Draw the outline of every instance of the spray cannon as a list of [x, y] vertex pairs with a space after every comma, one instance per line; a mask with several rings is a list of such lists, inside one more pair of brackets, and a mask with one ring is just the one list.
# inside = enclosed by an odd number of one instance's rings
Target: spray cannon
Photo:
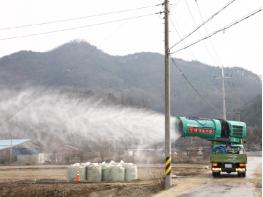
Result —
[[245, 141], [247, 131], [245, 122], [233, 121], [231, 121], [219, 119], [210, 119], [192, 118], [182, 117], [178, 117], [177, 116], [178, 120], [176, 124], [177, 128], [183, 137], [185, 137], [196, 136], [210, 141], [214, 141], [228, 143], [232, 143], [241, 144]]

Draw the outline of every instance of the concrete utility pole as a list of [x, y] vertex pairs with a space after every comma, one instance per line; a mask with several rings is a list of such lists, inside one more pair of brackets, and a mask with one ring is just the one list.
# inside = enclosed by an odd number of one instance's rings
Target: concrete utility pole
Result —
[[170, 128], [170, 58], [169, 37], [169, 0], [165, 0], [164, 3], [164, 10], [165, 30], [165, 155], [166, 159], [165, 162], [165, 174], [166, 172], [165, 181], [165, 189], [169, 189], [170, 188], [172, 184], [171, 169], [171, 149]]

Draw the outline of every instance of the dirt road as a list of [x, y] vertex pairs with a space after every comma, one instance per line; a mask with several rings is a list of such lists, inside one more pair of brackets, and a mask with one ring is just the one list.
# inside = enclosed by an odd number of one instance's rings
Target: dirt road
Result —
[[247, 178], [242, 178], [238, 177], [234, 174], [224, 174], [219, 178], [214, 178], [208, 173], [201, 175], [197, 177], [182, 178], [178, 178], [174, 180], [174, 186], [169, 190], [161, 192], [154, 197], [170, 197], [168, 196], [177, 197], [175, 196], [182, 197], [204, 197], [208, 196], [215, 197], [219, 196], [222, 197], [254, 197], [262, 196], [262, 190], [261, 186], [262, 180], [261, 168], [262, 162], [262, 157], [248, 157], [247, 174]]

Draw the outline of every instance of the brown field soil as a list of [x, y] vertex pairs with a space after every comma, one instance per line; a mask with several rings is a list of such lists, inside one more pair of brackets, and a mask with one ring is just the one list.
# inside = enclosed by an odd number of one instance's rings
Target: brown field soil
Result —
[[[125, 196], [130, 197], [151, 196], [162, 190], [162, 179], [164, 170], [163, 165], [138, 165], [138, 180], [132, 182], [126, 183], [70, 183], [66, 181], [66, 174], [67, 166], [0, 166], [0, 197], [13, 196], [25, 197], [38, 196], [61, 196], [65, 197], [70, 196], [74, 197], [87, 196], [95, 197], [106, 196]], [[209, 171], [207, 165], [193, 164], [178, 164], [173, 167], [173, 171], [178, 177], [183, 176], [203, 174]]]
[[149, 196], [160, 191], [161, 187], [159, 183], [155, 181], [150, 182], [126, 183], [77, 183], [65, 183], [43, 184], [19, 183], [0, 183], [0, 196], [6, 196], [13, 197], [11, 196], [28, 197], [39, 196], [50, 197], [54, 196], [59, 197], [65, 197], [69, 196], [74, 197], [88, 196], [93, 197], [116, 196], [132, 196], [136, 197], [141, 196]]

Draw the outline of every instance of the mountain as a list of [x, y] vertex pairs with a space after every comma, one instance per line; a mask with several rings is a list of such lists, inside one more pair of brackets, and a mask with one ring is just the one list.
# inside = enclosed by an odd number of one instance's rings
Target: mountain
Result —
[[247, 142], [248, 147], [252, 150], [261, 150], [262, 146], [262, 95], [257, 95], [255, 98], [251, 99], [251, 101], [247, 103], [241, 108], [240, 113], [240, 120], [246, 122], [246, 123], [248, 127]]
[[[163, 113], [164, 105], [164, 59], [162, 54], [146, 52], [131, 54], [123, 56], [112, 56], [107, 54], [86, 42], [78, 41], [72, 41], [47, 52], [42, 52], [22, 51], [0, 58], [0, 89], [22, 89], [30, 87], [45, 87], [53, 89], [64, 89], [81, 92], [107, 95], [108, 99], [124, 104], [146, 107]], [[216, 78], [221, 77], [221, 71], [219, 67], [214, 67], [195, 61], [186, 61], [179, 59], [175, 59], [176, 65], [179, 66], [185, 75], [194, 85], [205, 99], [217, 109], [214, 110], [198, 96], [186, 82], [182, 75], [172, 63], [171, 66], [171, 96], [172, 114], [175, 115], [213, 116], [222, 117], [221, 80]], [[242, 105], [261, 93], [262, 85], [261, 79], [255, 74], [242, 68], [236, 67], [231, 68], [225, 68], [225, 75], [232, 77], [226, 80], [226, 99], [227, 109], [229, 114], [241, 104]], [[241, 103], [236, 103], [238, 98]]]
[[262, 126], [262, 95], [257, 95], [255, 98], [251, 99], [251, 101], [247, 103], [241, 108], [240, 113], [240, 117], [242, 121], [246, 122], [248, 126], [253, 127], [261, 128]]

